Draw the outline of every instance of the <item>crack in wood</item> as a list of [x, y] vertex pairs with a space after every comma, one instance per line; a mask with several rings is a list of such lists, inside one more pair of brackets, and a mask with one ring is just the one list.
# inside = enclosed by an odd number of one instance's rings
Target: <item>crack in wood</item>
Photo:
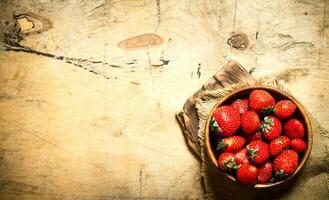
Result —
[[160, 59], [158, 60], [162, 63], [158, 64], [153, 64], [150, 66], [155, 67], [160, 67], [166, 65], [168, 65], [170, 61], [171, 60], [164, 59], [164, 55], [163, 57], [164, 53], [164, 49], [161, 53]]
[[197, 71], [197, 75], [199, 79], [201, 76], [201, 63], [199, 63], [198, 66]]
[[101, 4], [93, 8], [87, 12], [87, 14], [91, 13], [104, 6], [106, 4], [102, 3]]
[[321, 56], [323, 47], [323, 43], [325, 32], [325, 20], [326, 10], [326, 6], [327, 0], [325, 0], [324, 3], [323, 10], [322, 25], [320, 32], [320, 42], [319, 46], [320, 46], [318, 54], [318, 59], [317, 68], [320, 68], [321, 60]]
[[58, 56], [54, 54], [39, 51], [32, 49], [28, 47], [21, 46], [19, 47], [15, 47], [7, 45], [4, 44], [5, 50], [8, 51], [21, 52], [28, 53], [40, 56], [44, 56], [50, 58], [56, 59], [75, 66], [83, 69], [89, 72], [107, 79], [111, 79], [112, 77], [108, 75], [91, 68], [85, 65], [92, 64], [100, 64], [108, 66], [114, 68], [121, 68], [121, 66], [109, 64], [105, 64], [100, 61], [95, 61], [87, 59], [79, 59], [61, 56]]
[[252, 73], [257, 69], [254, 67], [249, 70], [249, 74], [252, 75]]
[[[42, 56], [62, 61], [66, 63], [82, 69], [88, 72], [102, 77], [106, 79], [118, 79], [118, 77], [114, 77], [110, 75], [95, 68], [102, 66], [120, 69], [124, 66], [112, 64], [102, 60], [96, 60], [84, 58], [76, 58], [54, 54], [33, 49], [27, 46], [21, 45], [21, 41], [25, 38], [22, 37], [27, 35], [22, 32], [22, 31], [17, 21], [13, 22], [7, 22], [3, 36], [2, 43], [5, 51], [19, 52], [28, 53], [40, 56]], [[127, 63], [127, 65], [133, 64], [137, 63], [137, 59], [133, 59], [132, 61]], [[163, 65], [167, 65], [169, 62], [169, 60], [163, 60]], [[26, 15], [16, 15], [20, 18]]]
[[150, 51], [151, 41], [153, 41], [153, 38], [157, 31], [162, 21], [161, 16], [161, 4], [160, 0], [156, 0], [157, 12], [157, 24], [152, 34], [152, 36], [149, 40], [147, 47], [147, 55], [149, 66], [152, 66], [151, 61], [150, 55]]
[[[107, 66], [113, 68], [122, 68], [122, 66], [111, 64], [107, 62], [99, 60], [94, 60], [83, 58], [76, 58], [68, 57], [40, 51], [32, 49], [32, 48], [25, 46], [21, 45], [20, 43], [23, 39], [21, 29], [17, 24], [18, 23], [14, 23], [13, 25], [7, 27], [9, 28], [4, 32], [3, 42], [3, 46], [6, 51], [21, 52], [28, 53], [40, 56], [56, 59], [83, 69], [89, 72], [107, 79], [111, 79], [111, 76], [108, 75], [97, 70], [92, 67], [94, 67], [98, 65]], [[94, 65], [90, 67], [87, 67], [91, 65]]]
[[236, 13], [237, 9], [237, 6], [238, 0], [235, 0], [234, 12], [233, 25], [232, 32], [235, 32], [236, 19], [236, 15], [237, 11]]

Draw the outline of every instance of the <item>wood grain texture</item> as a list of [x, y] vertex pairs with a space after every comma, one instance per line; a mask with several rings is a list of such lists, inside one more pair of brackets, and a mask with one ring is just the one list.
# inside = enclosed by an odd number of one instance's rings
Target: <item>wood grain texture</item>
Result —
[[[173, 1], [165, 0], [135, 0], [117, 1], [97, 0], [93, 1], [79, 0], [54, 1], [48, 0], [18, 0], [14, 1], [0, 1], [0, 32], [1, 36], [0, 67], [0, 191], [1, 199], [203, 199], [203, 194], [199, 174], [199, 162], [190, 154], [174, 116], [176, 111], [180, 110], [186, 99], [198, 89], [229, 60], [236, 60], [258, 79], [265, 78], [284, 82], [296, 97], [318, 118], [325, 128], [329, 128], [329, 113], [325, 111], [328, 101], [329, 51], [328, 47], [329, 7], [327, 0], [281, 0], [277, 1], [263, 0], [242, 1], [218, 0]], [[46, 30], [36, 34], [22, 35], [14, 27], [14, 17], [32, 12], [42, 20], [48, 19], [51, 24]], [[155, 34], [163, 38], [163, 43], [157, 46], [148, 45], [143, 48], [128, 51], [117, 46], [119, 42], [142, 34]], [[247, 48], [240, 50], [229, 45], [228, 41], [235, 34], [246, 34], [249, 43]]]

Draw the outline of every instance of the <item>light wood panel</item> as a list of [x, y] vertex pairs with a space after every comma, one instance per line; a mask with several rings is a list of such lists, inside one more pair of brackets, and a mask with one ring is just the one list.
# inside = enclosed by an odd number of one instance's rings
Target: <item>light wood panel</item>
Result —
[[[188, 150], [180, 129], [175, 120], [175, 112], [181, 109], [186, 99], [192, 94], [222, 66], [229, 60], [234, 59], [238, 61], [258, 79], [265, 77], [285, 82], [289, 88], [321, 122], [325, 128], [329, 128], [329, 115], [326, 111], [329, 96], [328, 33], [328, 6], [325, 0], [307, 1], [273, 1], [185, 0], [174, 1], [154, 0], [97, 1], [77, 0], [58, 1], [44, 0], [0, 1], [1, 36], [10, 32], [2, 40], [4, 45], [0, 53], [0, 191], [2, 199], [163, 199], [203, 199], [203, 194], [199, 174], [199, 163]], [[30, 30], [25, 30], [22, 41], [10, 26], [14, 21], [13, 16], [33, 21], [37, 30], [32, 34]], [[228, 45], [227, 41], [236, 34], [247, 35], [248, 43], [237, 41], [237, 45], [249, 44], [241, 51]]]

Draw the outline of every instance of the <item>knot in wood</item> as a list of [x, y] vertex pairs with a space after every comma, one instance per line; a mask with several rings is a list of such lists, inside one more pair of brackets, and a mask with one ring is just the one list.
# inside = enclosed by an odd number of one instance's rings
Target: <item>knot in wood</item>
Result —
[[242, 33], [239, 33], [234, 35], [228, 39], [227, 43], [234, 48], [241, 50], [245, 50], [248, 46], [249, 45], [249, 41], [247, 35]]

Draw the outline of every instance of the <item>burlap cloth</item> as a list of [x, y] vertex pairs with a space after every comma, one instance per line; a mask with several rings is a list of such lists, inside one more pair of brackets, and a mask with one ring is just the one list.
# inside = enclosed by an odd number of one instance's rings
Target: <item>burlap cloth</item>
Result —
[[[277, 189], [263, 190], [256, 190], [236, 183], [228, 182], [219, 175], [218, 169], [213, 166], [205, 152], [204, 135], [204, 128], [208, 114], [216, 102], [225, 95], [233, 91], [247, 85], [244, 83], [237, 83], [221, 89], [213, 90], [204, 90], [194, 97], [199, 121], [195, 121], [198, 125], [197, 138], [198, 136], [199, 147], [195, 148], [191, 148], [195, 150], [199, 148], [200, 154], [196, 151], [195, 153], [200, 156], [201, 166], [201, 174], [205, 192], [205, 199], [228, 199], [232, 200], [237, 199], [317, 199], [329, 199], [329, 179], [328, 175], [329, 169], [329, 155], [328, 151], [329, 141], [329, 132], [321, 127], [316, 119], [314, 119], [310, 113], [313, 132], [313, 144], [311, 154], [305, 166], [300, 174], [292, 181], [283, 187]], [[278, 84], [275, 80], [268, 82], [258, 82], [258, 84], [275, 86], [288, 92], [282, 84]], [[186, 127], [182, 127], [182, 123], [179, 123], [187, 140], [188, 145], [196, 141], [188, 141], [192, 139], [186, 136]], [[176, 115], [178, 121], [180, 122], [179, 115]]]

